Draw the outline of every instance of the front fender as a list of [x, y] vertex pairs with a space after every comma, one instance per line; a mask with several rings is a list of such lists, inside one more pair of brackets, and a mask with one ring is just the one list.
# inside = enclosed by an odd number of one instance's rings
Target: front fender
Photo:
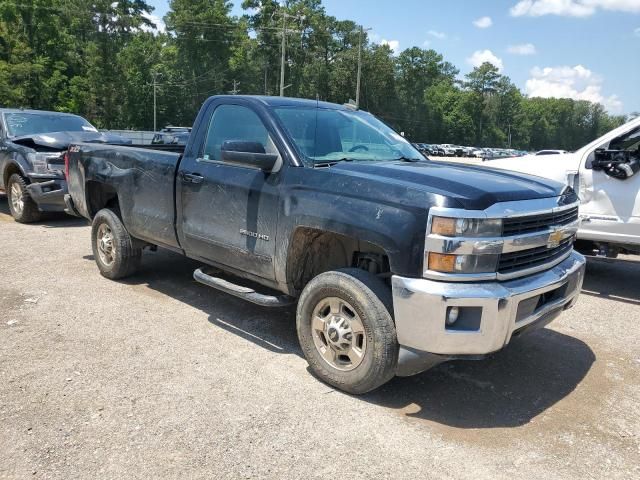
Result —
[[23, 153], [18, 151], [9, 151], [7, 156], [0, 166], [0, 170], [2, 173], [2, 188], [6, 187], [10, 171], [12, 166], [17, 168], [19, 172], [24, 178], [28, 178], [28, 174], [32, 172], [32, 167]]
[[391, 271], [396, 274], [411, 276], [419, 276], [421, 271], [428, 209], [386, 204], [376, 199], [346, 197], [334, 193], [294, 189], [281, 197], [281, 215], [279, 227], [276, 269], [276, 275], [279, 283], [286, 283], [286, 267], [288, 260], [288, 253], [294, 232], [301, 227], [337, 234], [374, 244], [384, 250], [389, 259]]

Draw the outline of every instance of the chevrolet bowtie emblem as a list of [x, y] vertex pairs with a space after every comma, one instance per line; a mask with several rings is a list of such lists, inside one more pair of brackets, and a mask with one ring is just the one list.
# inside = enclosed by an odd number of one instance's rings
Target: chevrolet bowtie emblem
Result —
[[564, 237], [564, 232], [561, 230], [556, 230], [550, 234], [548, 239], [547, 248], [552, 249], [550, 248], [555, 248], [559, 246]]

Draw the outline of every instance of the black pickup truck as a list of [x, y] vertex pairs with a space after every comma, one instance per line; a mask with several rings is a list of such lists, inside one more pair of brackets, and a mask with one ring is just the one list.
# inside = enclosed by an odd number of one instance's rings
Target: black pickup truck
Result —
[[65, 198], [69, 211], [92, 220], [92, 245], [99, 271], [114, 280], [135, 273], [145, 246], [167, 248], [203, 262], [193, 275], [197, 281], [263, 306], [281, 306], [297, 303], [297, 332], [305, 357], [316, 374], [331, 385], [354, 394], [370, 391], [395, 376], [412, 375], [449, 359], [478, 359], [507, 345], [513, 337], [545, 325], [574, 303], [582, 286], [585, 261], [572, 247], [578, 224], [578, 200], [572, 189], [551, 181], [491, 169], [431, 162], [414, 149], [406, 140], [370, 114], [346, 106], [280, 97], [216, 96], [204, 103], [183, 153], [140, 148], [83, 144], [71, 145], [67, 158], [69, 193]]
[[121, 144], [132, 143], [128, 140], [116, 135], [101, 133], [85, 119], [74, 114], [45, 111], [18, 109], [0, 109], [0, 190], [7, 194], [11, 215], [19, 222], [26, 223], [38, 221], [41, 217], [42, 212], [64, 212], [64, 195], [66, 191], [66, 183], [63, 171], [64, 165], [63, 156], [70, 142], [91, 142]]

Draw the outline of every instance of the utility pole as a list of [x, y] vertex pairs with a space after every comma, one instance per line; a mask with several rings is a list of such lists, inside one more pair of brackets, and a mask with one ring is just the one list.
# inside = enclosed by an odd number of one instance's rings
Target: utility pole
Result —
[[511, 125], [509, 122], [508, 127], [508, 148], [511, 149], [512, 145]]
[[362, 47], [363, 37], [364, 31], [368, 31], [372, 29], [370, 28], [364, 29], [363, 26], [360, 26], [359, 33], [358, 59], [357, 66], [357, 75], [356, 98], [356, 108], [359, 108], [359, 104], [361, 83], [362, 58]]
[[229, 93], [233, 95], [237, 95], [239, 92], [238, 86], [241, 84], [234, 79], [233, 82], [233, 91], [232, 89]]
[[268, 95], [268, 84], [267, 86], [268, 80], [268, 62], [265, 62], [264, 71], [264, 95]]
[[288, 14], [286, 12], [282, 14], [283, 20], [282, 32], [281, 49], [281, 60], [280, 83], [280, 96], [283, 97], [284, 95], [285, 68], [286, 46], [286, 22]]
[[280, 83], [280, 97], [284, 96], [285, 84], [285, 73], [286, 51], [287, 19], [291, 18], [295, 20], [304, 20], [304, 16], [287, 14], [287, 12], [278, 13], [282, 16], [282, 26], [281, 55]]
[[160, 74], [159, 72], [152, 72], [153, 80], [153, 117], [154, 117], [153, 121], [153, 125], [154, 131], [155, 133], [157, 130], [157, 79]]

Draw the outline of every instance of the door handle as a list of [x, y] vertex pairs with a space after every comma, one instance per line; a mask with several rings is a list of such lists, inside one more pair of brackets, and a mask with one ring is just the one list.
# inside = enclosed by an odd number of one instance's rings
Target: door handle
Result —
[[182, 172], [182, 179], [187, 183], [199, 184], [203, 182], [204, 178], [204, 177], [198, 174], [186, 173]]

